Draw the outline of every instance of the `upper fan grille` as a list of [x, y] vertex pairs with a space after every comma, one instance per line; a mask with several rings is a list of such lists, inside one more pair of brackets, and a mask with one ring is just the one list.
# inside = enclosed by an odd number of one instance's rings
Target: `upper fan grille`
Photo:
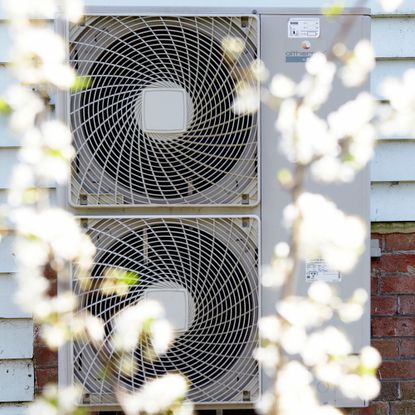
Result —
[[[74, 291], [79, 295], [82, 307], [105, 321], [107, 338], [99, 352], [90, 345], [79, 342], [74, 344], [74, 376], [89, 394], [88, 403], [112, 403], [114, 382], [117, 386], [133, 390], [140, 387], [144, 382], [167, 372], [179, 372], [186, 376], [191, 383], [190, 398], [196, 402], [213, 402], [252, 401], [258, 396], [258, 370], [252, 354], [256, 341], [256, 323], [258, 316], [257, 246], [257, 221], [251, 218], [181, 219], [163, 218], [157, 219], [121, 219], [89, 220], [89, 233], [97, 248], [96, 262], [92, 272], [93, 283], [88, 291], [81, 291], [76, 274], [74, 278]], [[146, 361], [139, 348], [133, 353], [139, 367], [131, 376], [118, 372], [114, 378], [102, 377], [103, 363], [110, 359], [121, 369], [120, 364], [110, 345], [109, 339], [113, 331], [114, 317], [124, 308], [146, 298], [146, 293], [156, 287], [179, 288], [187, 292], [191, 301], [189, 325], [175, 341], [167, 354], [152, 362]], [[115, 268], [137, 272], [140, 277], [139, 282], [130, 288], [128, 294], [122, 297], [102, 294], [100, 286], [106, 268]]]
[[[72, 93], [70, 118], [77, 155], [72, 172], [71, 201], [76, 205], [192, 205], [251, 204], [257, 202], [257, 137], [256, 116], [234, 114], [232, 110], [236, 82], [243, 77], [243, 73], [257, 56], [255, 18], [227, 17], [107, 17], [88, 17], [81, 26], [73, 26], [70, 35], [70, 60], [80, 75], [91, 77], [93, 83], [90, 88]], [[147, 131], [143, 126], [143, 91], [148, 89], [179, 90], [185, 92], [184, 107], [179, 114], [185, 119], [182, 130], [171, 132]], [[246, 45], [245, 51], [237, 61], [228, 60], [220, 45], [224, 38], [229, 36], [242, 38]], [[164, 108], [164, 113], [153, 115], [156, 119], [170, 116], [170, 112]], [[173, 102], [171, 112], [178, 110]]]

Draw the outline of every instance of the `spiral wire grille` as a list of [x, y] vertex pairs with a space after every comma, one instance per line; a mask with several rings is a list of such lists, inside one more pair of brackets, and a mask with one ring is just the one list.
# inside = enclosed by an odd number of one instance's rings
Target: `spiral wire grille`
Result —
[[[74, 205], [100, 206], [143, 205], [231, 205], [254, 204], [258, 198], [257, 120], [255, 115], [240, 115], [232, 111], [236, 85], [257, 55], [257, 36], [256, 19], [252, 17], [182, 17], [99, 16], [87, 17], [83, 23], [70, 29], [70, 61], [80, 75], [92, 79], [92, 87], [72, 93], [70, 100], [70, 119], [77, 155], [72, 167], [71, 200]], [[187, 122], [185, 132], [165, 134], [144, 132], [139, 117], [143, 109], [142, 93], [147, 88], [182, 89], [186, 94]], [[237, 60], [228, 59], [221, 46], [222, 40], [228, 37], [240, 37], [247, 47]]]
[[[106, 338], [99, 350], [90, 344], [79, 341], [73, 344], [74, 377], [88, 393], [85, 403], [96, 404], [114, 403], [113, 389], [114, 383], [119, 387], [135, 391], [145, 382], [169, 372], [179, 372], [186, 376], [192, 385], [189, 398], [198, 403], [254, 401], [258, 393], [258, 369], [252, 355], [256, 342], [256, 322], [258, 317], [257, 244], [257, 221], [252, 217], [212, 218], [199, 218], [115, 219], [88, 219], [88, 233], [98, 248], [92, 273], [92, 284], [88, 290], [82, 291], [76, 271], [73, 276], [74, 291], [79, 295], [82, 308], [104, 320]], [[146, 360], [140, 346], [132, 354], [138, 365], [132, 376], [119, 371], [110, 378], [102, 376], [104, 363], [110, 359], [120, 368], [110, 342], [114, 329], [114, 317], [127, 306], [136, 304], [144, 298], [146, 291], [155, 287], [180, 287], [187, 292], [192, 301], [188, 311], [190, 319], [189, 327], [178, 335], [168, 352], [155, 360], [151, 361]], [[130, 288], [126, 296], [104, 295], [100, 289], [104, 273], [107, 268], [133, 271], [139, 275], [139, 281]]]

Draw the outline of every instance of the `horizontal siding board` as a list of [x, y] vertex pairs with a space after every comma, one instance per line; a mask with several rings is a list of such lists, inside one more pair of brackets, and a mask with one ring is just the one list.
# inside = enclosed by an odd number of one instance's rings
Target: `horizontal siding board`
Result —
[[0, 25], [0, 61], [1, 63], [6, 62], [10, 60], [10, 50], [11, 38], [8, 30], [7, 25], [5, 22], [1, 22]]
[[[382, 81], [389, 77], [396, 77], [400, 78], [406, 70], [415, 68], [415, 59], [399, 59], [395, 60], [382, 60], [378, 61], [374, 70], [371, 76], [371, 91], [375, 96], [379, 97], [380, 87]], [[415, 20], [414, 25], [415, 27]]]
[[371, 188], [371, 221], [375, 222], [390, 221], [415, 221], [415, 182], [403, 183], [390, 182], [390, 183], [385, 182], [383, 183], [372, 183]]
[[30, 313], [25, 312], [21, 310], [19, 306], [15, 303], [14, 298], [17, 288], [17, 282], [15, 276], [12, 274], [0, 274], [0, 318], [12, 319], [15, 318], [29, 318], [31, 317]]
[[18, 361], [14, 360], [12, 361], [0, 361], [0, 402], [25, 402], [33, 400], [34, 386], [34, 373], [32, 361]]
[[14, 238], [11, 236], [5, 236], [0, 242], [0, 274], [10, 274], [16, 272], [17, 270], [13, 244], [14, 244]]
[[[0, 114], [0, 147], [13, 147], [18, 145], [17, 137], [11, 133], [8, 127], [8, 117]], [[8, 88], [11, 85], [15, 82], [13, 77], [11, 76], [10, 71], [3, 67], [0, 67], [0, 96], [4, 95], [5, 92]]]
[[415, 58], [415, 43], [413, 40], [415, 37], [415, 15], [414, 17], [384, 18], [376, 18], [372, 20], [372, 28], [371, 32], [372, 40], [374, 46], [376, 57], [381, 58]]
[[375, 155], [371, 163], [371, 178], [372, 182], [399, 181], [410, 181], [415, 180], [415, 141], [411, 140], [393, 140], [389, 141], [380, 141], [376, 148]]
[[17, 136], [10, 131], [8, 125], [8, 121], [7, 117], [1, 116], [0, 117], [0, 150], [1, 152], [1, 148], [8, 147], [16, 147], [20, 144], [19, 143]]
[[[56, 190], [52, 188], [53, 189], [49, 189], [49, 192], [50, 202], [52, 206], [56, 206], [57, 205], [57, 201]], [[0, 189], [0, 205], [6, 203], [7, 203], [8, 195], [8, 190], [6, 189]], [[1, 246], [1, 241], [0, 243], [0, 248]], [[0, 250], [1, 252], [1, 247]]]
[[29, 319], [4, 319], [0, 321], [0, 360], [7, 359], [29, 359], [33, 357], [33, 321]]
[[27, 415], [27, 410], [28, 406], [26, 405], [11, 405], [8, 404], [4, 405], [0, 405], [0, 415]]
[[12, 148], [2, 148], [0, 151], [0, 189], [7, 189], [9, 186], [12, 170], [17, 160], [17, 150]]

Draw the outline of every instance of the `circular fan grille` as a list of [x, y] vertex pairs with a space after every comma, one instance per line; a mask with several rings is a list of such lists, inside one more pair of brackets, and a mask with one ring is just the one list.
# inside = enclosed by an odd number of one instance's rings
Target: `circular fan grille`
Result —
[[[71, 62], [80, 74], [92, 78], [92, 87], [71, 94], [71, 123], [74, 134], [77, 157], [73, 167], [72, 200], [74, 204], [107, 205], [132, 204], [205, 204], [210, 205], [251, 203], [257, 200], [257, 136], [255, 116], [235, 114], [232, 109], [236, 81], [243, 77], [243, 72], [256, 57], [255, 34], [255, 20], [226, 17], [98, 17], [88, 19], [82, 27], [74, 27], [71, 33]], [[143, 91], [155, 89], [184, 91], [186, 104], [183, 115], [186, 119], [184, 132], [150, 132], [143, 128], [142, 115], [144, 110]], [[237, 36], [246, 42], [246, 50], [236, 62], [228, 59], [221, 48], [221, 41], [228, 36]], [[168, 117], [166, 113], [156, 114], [157, 118]]]
[[[190, 398], [197, 402], [217, 402], [249, 400], [254, 399], [257, 392], [258, 372], [251, 354], [255, 345], [258, 306], [256, 234], [256, 221], [250, 218], [238, 219], [207, 219], [101, 220], [91, 227], [90, 234], [97, 246], [98, 251], [93, 272], [93, 284], [89, 291], [81, 292], [75, 276], [75, 291], [80, 295], [83, 308], [105, 320], [107, 338], [100, 355], [93, 347], [77, 342], [74, 347], [75, 375], [87, 391], [98, 396], [98, 400], [111, 393], [111, 381], [96, 374], [102, 373], [102, 359], [116, 359], [109, 341], [114, 329], [114, 317], [123, 309], [145, 298], [147, 291], [157, 287], [183, 288], [188, 293], [192, 303], [189, 311], [189, 325], [185, 331], [180, 332], [168, 353], [152, 361], [147, 361], [139, 347], [133, 354], [139, 366], [133, 375], [128, 376], [120, 372], [115, 380], [118, 386], [133, 389], [140, 387], [145, 381], [170, 372], [180, 371], [191, 381]], [[100, 289], [103, 274], [108, 267], [132, 271], [140, 274], [139, 282], [131, 288], [126, 296], [103, 295]]]

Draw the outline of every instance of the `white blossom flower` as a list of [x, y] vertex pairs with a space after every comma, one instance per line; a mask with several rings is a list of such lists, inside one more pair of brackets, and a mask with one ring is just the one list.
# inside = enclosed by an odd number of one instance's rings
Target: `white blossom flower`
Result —
[[361, 85], [366, 80], [368, 75], [375, 66], [375, 55], [372, 47], [370, 41], [363, 39], [358, 42], [354, 49], [346, 59], [346, 62], [340, 71], [340, 75], [344, 84], [348, 87], [353, 87]]
[[57, 408], [51, 403], [41, 400], [37, 399], [32, 403], [29, 406], [26, 412], [25, 411], [26, 415], [40, 415], [38, 414], [47, 415], [60, 415]]
[[259, 59], [255, 59], [251, 64], [250, 67], [250, 71], [252, 75], [257, 81], [262, 82], [266, 81], [267, 80], [269, 76], [269, 72], [265, 65], [263, 61]]
[[330, 385], [338, 385], [340, 381], [344, 375], [344, 369], [339, 361], [327, 361], [325, 362], [320, 362], [315, 366], [314, 371], [315, 374], [318, 379], [323, 382]]
[[183, 400], [188, 390], [188, 383], [181, 375], [175, 374], [168, 374], [161, 378], [151, 381], [144, 385], [141, 389], [134, 393], [129, 394], [125, 392], [119, 392], [119, 400], [123, 410], [126, 415], [137, 415], [141, 413], [152, 414], [157, 414], [166, 412], [170, 410], [176, 415], [176, 411], [180, 409], [180, 401]]
[[10, 187], [8, 195], [8, 202], [9, 206], [14, 207], [19, 206], [24, 203], [26, 194], [28, 190], [34, 188], [35, 179], [33, 171], [30, 167], [24, 164], [20, 163], [13, 167], [10, 183]]
[[47, 74], [53, 67], [63, 65], [65, 58], [65, 46], [62, 38], [52, 30], [46, 27], [40, 27], [28, 26], [23, 30], [19, 30], [15, 32], [14, 46], [12, 50], [11, 59], [13, 63], [13, 68], [18, 79], [23, 82], [29, 84], [38, 84], [44, 82], [49, 82]]
[[151, 324], [150, 333], [152, 341], [152, 346], [156, 354], [160, 355], [167, 352], [169, 347], [173, 340], [174, 336], [173, 328], [171, 324], [166, 320], [157, 320]]
[[158, 302], [150, 300], [144, 300], [135, 305], [124, 308], [115, 318], [115, 331], [111, 341], [115, 349], [122, 352], [132, 352], [137, 347], [140, 337], [144, 334], [151, 334], [152, 344], [155, 352], [165, 352], [172, 339], [173, 329], [164, 319], [164, 310]]
[[356, 374], [348, 374], [343, 377], [340, 381], [339, 387], [344, 396], [351, 399], [358, 398], [365, 400], [372, 400], [379, 394], [380, 390], [380, 383], [374, 376], [366, 375], [360, 376]]
[[324, 305], [313, 303], [306, 298], [301, 297], [291, 296], [283, 300], [276, 304], [276, 308], [279, 314], [292, 325], [305, 328], [316, 327], [320, 325], [331, 318], [333, 314], [332, 309], [329, 307]]
[[13, 110], [10, 117], [9, 123], [10, 127], [14, 132], [19, 133], [23, 132], [33, 126], [36, 116], [45, 109], [42, 101], [38, 96], [28, 89], [18, 85], [14, 85], [7, 89], [5, 97], [7, 102]]
[[255, 405], [256, 412], [263, 415], [267, 414], [271, 410], [273, 405], [275, 404], [275, 400], [273, 395], [270, 391], [263, 393], [257, 401]]
[[309, 366], [314, 366], [327, 364], [329, 357], [347, 356], [352, 350], [351, 345], [346, 336], [341, 331], [334, 327], [330, 326], [322, 330], [310, 334], [307, 340], [303, 342], [303, 347], [301, 354], [305, 363]]
[[78, 407], [82, 394], [81, 388], [74, 386], [58, 387], [57, 385], [47, 384], [44, 389], [42, 396], [33, 403], [29, 405], [28, 409], [26, 413], [28, 415], [73, 415]]
[[12, 21], [23, 19], [36, 18], [43, 18], [50, 19], [54, 17], [57, 11], [57, 7], [56, 0], [38, 0], [22, 1], [4, 0], [3, 2], [5, 10], [9, 16], [13, 19]]
[[348, 301], [339, 303], [336, 308], [339, 316], [342, 321], [346, 323], [350, 323], [359, 320], [362, 316], [364, 312], [364, 306], [368, 299], [368, 293], [363, 289], [358, 289], [354, 291], [352, 296]]
[[[314, 177], [319, 180], [327, 182], [336, 181], [351, 181], [354, 177], [356, 172], [366, 165], [372, 156], [376, 137], [376, 133], [375, 129], [371, 123], [375, 114], [377, 106], [373, 97], [369, 94], [364, 92], [359, 94], [354, 100], [349, 101], [337, 110], [329, 114], [327, 118], [329, 129], [329, 133], [333, 141], [344, 147], [344, 155], [342, 152], [327, 154], [313, 164], [311, 168]], [[353, 119], [353, 124], [349, 121]]]
[[386, 113], [382, 114], [381, 132], [386, 135], [400, 135], [415, 134], [415, 128], [414, 116], [415, 112], [415, 69], [409, 69], [404, 74], [401, 79], [391, 78], [387, 78], [381, 83], [379, 92], [384, 99], [390, 101], [390, 110]]
[[[360, 92], [355, 99], [349, 101], [342, 105], [335, 111], [329, 114], [327, 118], [330, 129], [330, 133], [337, 139], [341, 139], [345, 137], [356, 135], [360, 130], [370, 123], [375, 114], [376, 108], [376, 101], [368, 92]], [[353, 119], [353, 123], [349, 121]]]
[[309, 107], [314, 110], [319, 108], [327, 100], [332, 88], [332, 82], [337, 68], [333, 62], [329, 62], [324, 54], [320, 52], [317, 52], [306, 62], [306, 70], [308, 74], [297, 86], [297, 94], [302, 97], [303, 97], [304, 105]]
[[[363, 222], [358, 218], [354, 216], [347, 216], [336, 207], [334, 203], [325, 198], [321, 195], [308, 193], [303, 193], [299, 198], [297, 204], [298, 213], [302, 218], [299, 239], [299, 247], [301, 256], [306, 259], [312, 259], [321, 258], [326, 262], [328, 267], [332, 269], [344, 272], [348, 272], [353, 268], [357, 261], [359, 256], [363, 250], [366, 232]], [[292, 217], [284, 212], [285, 222], [289, 228], [292, 223]]]
[[337, 307], [337, 312], [342, 322], [349, 323], [356, 321], [358, 321], [362, 316], [364, 312], [364, 307], [360, 304], [355, 303], [351, 302], [345, 302], [347, 303], [343, 303]]
[[296, 85], [295, 82], [286, 76], [281, 74], [276, 74], [272, 79], [270, 86], [270, 91], [272, 95], [278, 98], [282, 98], [283, 99], [292, 97], [295, 93], [296, 89]]
[[245, 44], [244, 40], [238, 37], [234, 37], [228, 36], [222, 39], [222, 47], [225, 52], [231, 59], [236, 60], [241, 55], [245, 48]]
[[[45, 300], [46, 293], [48, 292], [50, 285], [48, 280], [41, 275], [36, 267], [32, 267], [28, 267], [20, 268], [16, 277], [18, 281], [18, 288], [15, 294], [14, 300], [21, 309], [26, 312], [36, 314], [38, 310], [43, 310], [48, 303]], [[40, 251], [43, 255], [44, 250]]]
[[284, 258], [288, 257], [289, 253], [290, 253], [290, 249], [289, 245], [285, 242], [279, 242], [274, 248], [274, 255], [278, 258]]
[[40, 128], [34, 128], [26, 132], [23, 141], [23, 147], [19, 153], [19, 158], [24, 162], [32, 165], [35, 172], [41, 179], [48, 180], [55, 180], [59, 183], [65, 182], [69, 175], [69, 163], [74, 156], [75, 152], [71, 144], [72, 138], [69, 130], [63, 123], [56, 121], [48, 121], [41, 124]]
[[274, 315], [263, 317], [259, 319], [258, 324], [259, 335], [261, 339], [269, 340], [269, 341], [277, 343], [280, 338], [281, 334], [281, 323], [279, 319]]
[[41, 336], [44, 341], [49, 348], [56, 350], [62, 346], [68, 341], [69, 333], [66, 326], [63, 324], [58, 324], [46, 324], [42, 325], [41, 332]]
[[361, 362], [362, 366], [363, 366], [368, 369], [377, 369], [380, 365], [382, 361], [382, 359], [380, 354], [375, 348], [368, 346], [366, 346], [361, 350], [360, 355]]
[[273, 258], [271, 266], [265, 266], [262, 268], [261, 279], [262, 285], [266, 287], [279, 287], [283, 284], [287, 277], [288, 273], [292, 268], [292, 260], [283, 258]]
[[308, 295], [311, 300], [317, 303], [328, 305], [332, 302], [334, 293], [332, 287], [328, 284], [322, 281], [316, 281], [311, 284], [308, 290]]
[[253, 355], [254, 359], [258, 361], [261, 365], [264, 370], [269, 374], [274, 373], [275, 369], [280, 361], [280, 355], [278, 347], [274, 345], [270, 344], [263, 347], [258, 347], [254, 350]]
[[283, 330], [281, 337], [280, 343], [283, 348], [287, 353], [291, 354], [295, 354], [300, 353], [302, 349], [305, 341], [306, 341], [307, 337], [305, 330], [301, 327], [295, 326], [291, 326], [293, 327], [288, 327]]
[[[49, 245], [52, 252], [57, 259], [66, 260], [74, 260], [81, 255], [85, 255], [85, 253], [81, 254], [81, 250], [85, 247], [85, 238], [88, 238], [82, 232], [75, 218], [69, 213], [61, 209], [51, 208], [38, 212], [26, 208], [22, 208], [14, 211], [12, 218], [20, 235], [27, 237], [32, 240], [38, 240]], [[93, 250], [89, 249], [90, 253]]]
[[76, 23], [80, 21], [84, 13], [83, 2], [82, 0], [63, 0], [61, 3], [62, 7], [62, 11], [66, 19], [74, 23]]
[[289, 361], [279, 372], [275, 388], [278, 395], [278, 415], [296, 415], [304, 413], [311, 414], [318, 405], [318, 401], [311, 384], [313, 378], [311, 374], [300, 362], [294, 361]]
[[105, 332], [103, 320], [95, 316], [89, 314], [82, 318], [85, 326], [85, 330], [90, 340], [95, 343], [99, 343], [103, 341], [105, 334]]
[[259, 91], [257, 87], [246, 82], [240, 82], [236, 89], [236, 96], [233, 103], [233, 111], [237, 114], [248, 114], [257, 112], [259, 107], [260, 103]]
[[389, 12], [390, 13], [396, 11], [398, 8], [403, 2], [403, 0], [379, 0], [382, 7], [385, 12]]
[[313, 176], [316, 180], [321, 181], [326, 183], [337, 182], [351, 182], [355, 176], [355, 169], [352, 164], [347, 162], [345, 163], [340, 160], [337, 156], [326, 156], [322, 157], [314, 162], [311, 166], [311, 172]]
[[309, 107], [305, 106], [297, 107], [295, 101], [289, 99], [284, 101], [281, 106], [276, 125], [277, 130], [281, 133], [282, 138], [280, 147], [282, 151], [291, 162], [297, 162], [301, 164], [306, 164], [311, 162], [314, 158], [328, 154], [338, 154], [338, 143], [330, 136], [327, 123], [316, 115]]

